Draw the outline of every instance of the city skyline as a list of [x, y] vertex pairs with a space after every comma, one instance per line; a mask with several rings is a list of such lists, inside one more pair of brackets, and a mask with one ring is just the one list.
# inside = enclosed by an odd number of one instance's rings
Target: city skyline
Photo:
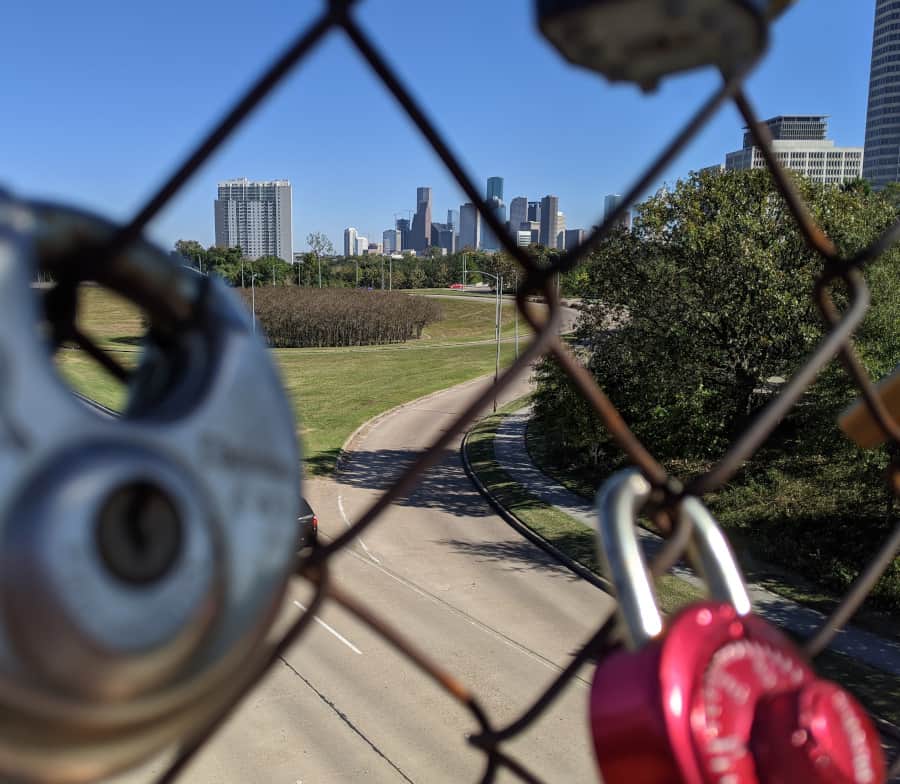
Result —
[[[16, 151], [0, 165], [0, 184], [17, 194], [77, 203], [118, 220], [127, 220], [202, 134], [316, 11], [265, 0], [251, 19], [232, 19], [204, 0], [186, 7], [164, 0], [150, 8], [133, 35], [120, 34], [135, 25], [128, 10], [107, 0], [100, 0], [88, 10], [62, 5], [50, 16], [23, 3], [11, 8], [5, 22], [9, 40], [0, 60], [17, 78], [4, 86], [8, 114], [0, 133], [5, 149]], [[559, 196], [569, 226], [589, 228], [601, 216], [605, 194], [624, 192], [719, 81], [711, 69], [667, 81], [656, 95], [645, 96], [631, 87], [612, 87], [595, 75], [571, 68], [535, 33], [532, 11], [510, 0], [484, 5], [463, 0], [442, 26], [442, 40], [424, 59], [410, 47], [389, 46], [391, 61], [435, 119], [483, 194], [487, 176], [503, 173], [506, 208], [516, 195], [538, 200], [549, 192]], [[215, 240], [208, 204], [217, 182], [242, 173], [259, 180], [290, 179], [294, 189], [294, 251], [302, 251], [308, 233], [323, 231], [338, 248], [349, 221], [376, 240], [392, 224], [391, 215], [410, 208], [409, 192], [424, 182], [434, 188], [433, 219], [469, 201], [391, 99], [339, 36], [332, 35], [209, 163], [150, 228], [150, 237], [168, 248], [179, 238], [192, 238], [210, 246]], [[798, 3], [774, 26], [772, 49], [748, 82], [747, 93], [761, 116], [822, 113], [831, 116], [830, 135], [842, 145], [861, 146], [864, 142], [875, 1], [835, 0], [827, 4]], [[737, 148], [743, 122], [731, 107], [724, 109], [640, 198]], [[372, 36], [399, 42], [428, 27], [435, 9], [400, 0], [388, 14], [374, 4], [359, 4], [359, 19]], [[578, 113], [579, 123], [561, 134], [558, 111], [524, 111], [520, 95], [508, 87], [508, 73], [528, 71], [535, 95], [550, 89], [558, 104]], [[263, 43], [232, 51], [196, 42], [248, 38]], [[38, 44], [45, 54], [24, 71], [18, 66]], [[365, 106], [365, 117], [343, 121], [346, 105]], [[127, 111], [98, 113], [97, 106], [127, 106]], [[466, 40], [467, 56], [460, 58], [455, 42]], [[320, 121], [297, 124], [312, 109]], [[170, 57], [157, 57], [163, 42]]]

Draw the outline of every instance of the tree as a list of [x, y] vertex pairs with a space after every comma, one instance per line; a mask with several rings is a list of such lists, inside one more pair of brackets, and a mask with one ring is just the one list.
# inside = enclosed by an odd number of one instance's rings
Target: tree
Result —
[[[638, 207], [634, 232], [612, 234], [588, 260], [582, 294], [589, 302], [578, 324], [578, 338], [587, 351], [590, 370], [635, 430], [661, 457], [707, 459], [719, 455], [768, 399], [769, 378], [791, 375], [822, 335], [821, 319], [810, 295], [822, 261], [808, 249], [766, 171], [745, 171], [720, 174], [696, 173], [670, 190], [662, 190]], [[844, 189], [797, 181], [813, 213], [844, 254], [862, 248], [893, 219], [893, 208], [881, 197], [856, 188]], [[557, 412], [548, 390], [538, 390], [537, 414], [548, 418]], [[560, 438], [574, 444], [577, 433], [565, 432]]]
[[321, 275], [321, 258], [324, 256], [330, 256], [334, 254], [333, 244], [323, 232], [312, 232], [307, 235], [306, 241], [311, 250], [317, 267], [319, 288], [322, 284]]
[[175, 252], [183, 258], [185, 263], [195, 267], [201, 267], [204, 269], [208, 268], [207, 252], [200, 243], [194, 240], [187, 240], [181, 239], [175, 242], [174, 248]]

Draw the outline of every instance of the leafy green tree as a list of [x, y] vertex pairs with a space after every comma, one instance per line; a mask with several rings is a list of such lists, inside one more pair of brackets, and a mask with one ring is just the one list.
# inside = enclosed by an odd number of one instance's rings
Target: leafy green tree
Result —
[[[822, 335], [821, 319], [810, 296], [822, 262], [806, 246], [766, 171], [747, 171], [720, 174], [696, 173], [670, 190], [663, 189], [638, 207], [634, 232], [612, 234], [586, 263], [587, 278], [580, 293], [589, 300], [578, 327], [578, 339], [587, 351], [590, 370], [640, 436], [663, 458], [713, 458], [724, 449], [768, 399], [769, 379], [791, 375]], [[893, 219], [893, 210], [882, 197], [856, 189], [843, 189], [798, 182], [814, 214], [845, 254], [860, 249]], [[539, 386], [537, 414], [549, 417], [559, 410]]]

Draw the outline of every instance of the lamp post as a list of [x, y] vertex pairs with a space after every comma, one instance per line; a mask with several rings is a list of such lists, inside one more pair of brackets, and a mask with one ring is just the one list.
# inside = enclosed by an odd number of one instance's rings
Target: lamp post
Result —
[[[517, 360], [519, 356], [519, 341], [518, 318], [518, 304], [515, 308], [515, 356]], [[517, 295], [518, 292], [518, 275], [517, 270], [514, 273], [514, 288]]]
[[259, 273], [253, 272], [251, 274], [251, 288], [252, 310], [252, 331], [255, 336], [256, 333], [256, 325], [255, 302], [255, 279], [259, 277]]
[[500, 335], [501, 317], [502, 309], [501, 305], [502, 291], [502, 275], [498, 275], [480, 270], [470, 270], [471, 272], [476, 273], [490, 277], [495, 281], [496, 288], [495, 309], [495, 325], [496, 347], [495, 369], [494, 384], [495, 390], [493, 402], [493, 412], [496, 412], [497, 406], [496, 387], [499, 375], [500, 355]]

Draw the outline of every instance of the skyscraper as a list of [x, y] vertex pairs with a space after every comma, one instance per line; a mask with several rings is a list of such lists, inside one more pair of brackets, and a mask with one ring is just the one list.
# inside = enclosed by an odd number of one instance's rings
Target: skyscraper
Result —
[[246, 178], [218, 182], [218, 198], [214, 201], [215, 239], [217, 247], [240, 247], [245, 257], [253, 259], [269, 255], [278, 257], [289, 263], [293, 262], [292, 243], [292, 199], [290, 182], [286, 180], [262, 181], [250, 181]]
[[530, 221], [539, 222], [541, 214], [541, 206], [539, 201], [528, 201], [528, 211], [527, 220]]
[[356, 249], [354, 255], [360, 256], [368, 254], [369, 245], [369, 241], [367, 237], [363, 236], [356, 236]]
[[479, 248], [481, 239], [481, 216], [474, 204], [467, 203], [460, 206], [459, 250], [467, 249], [474, 250]]
[[407, 218], [401, 218], [395, 220], [395, 228], [401, 232], [401, 243], [397, 250], [403, 250], [410, 249], [412, 246], [411, 221]]
[[344, 230], [344, 256], [347, 257], [357, 255], [357, 241], [358, 233], [356, 227], [349, 227]]
[[[623, 197], [618, 194], [608, 194], [604, 200], [604, 207], [603, 220], [605, 221], [619, 206], [623, 202]], [[617, 221], [617, 225], [629, 230], [631, 226], [631, 217], [630, 210], [626, 210]]]
[[568, 251], [580, 245], [584, 238], [584, 229], [566, 229], [565, 234], [564, 249]]
[[385, 253], [390, 253], [399, 252], [402, 248], [402, 238], [401, 231], [397, 229], [388, 229], [383, 232], [383, 249]]
[[417, 192], [417, 207], [412, 226], [411, 247], [419, 252], [424, 252], [431, 242], [431, 226], [432, 222], [431, 211], [431, 202], [432, 196], [430, 187], [418, 187]]
[[494, 176], [487, 179], [486, 201], [490, 202], [490, 200], [496, 198], [503, 202], [503, 189], [504, 181], [502, 177]]
[[447, 216], [447, 226], [453, 229], [457, 234], [459, 229], [459, 214], [458, 210], [448, 209]]
[[869, 86], [864, 156], [863, 176], [878, 190], [888, 183], [900, 181], [900, 64], [895, 53], [900, 47], [900, 29], [896, 23], [898, 17], [896, 4], [890, 0], [877, 0], [876, 4]]
[[556, 247], [558, 231], [557, 223], [559, 210], [559, 200], [557, 196], [547, 195], [541, 200], [540, 207], [540, 243], [548, 248], [552, 248]]
[[555, 247], [561, 250], [565, 250], [566, 220], [564, 213], [560, 211], [557, 215], [557, 231]]
[[521, 229], [521, 224], [528, 220], [528, 202], [526, 197], [514, 197], [510, 203], [509, 216], [509, 227], [511, 232], [515, 232]]

